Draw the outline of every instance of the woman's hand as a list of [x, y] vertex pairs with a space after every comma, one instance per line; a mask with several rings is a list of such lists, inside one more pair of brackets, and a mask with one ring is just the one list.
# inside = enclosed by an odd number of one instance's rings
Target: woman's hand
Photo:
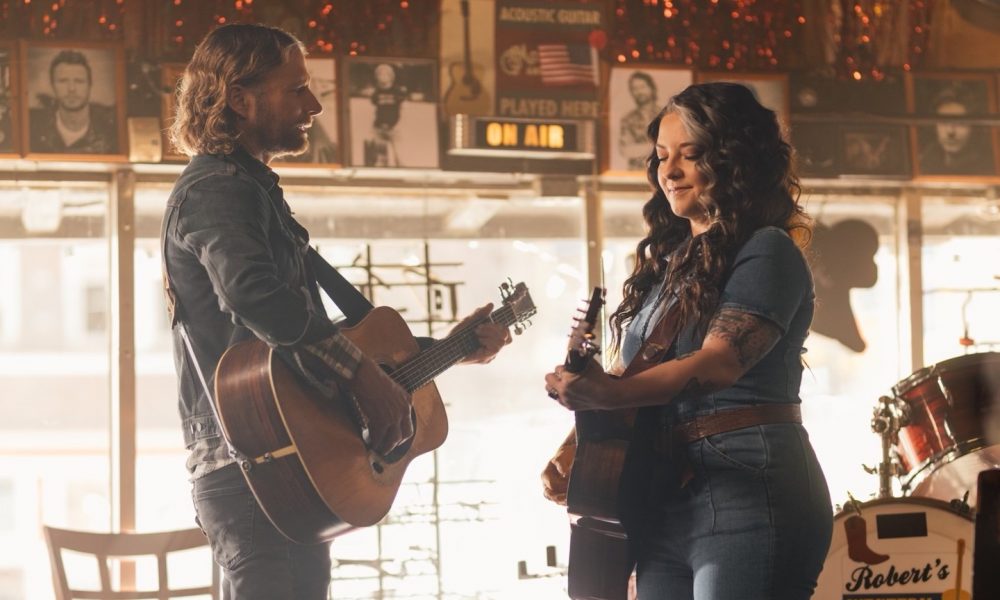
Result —
[[568, 486], [568, 481], [575, 455], [576, 445], [575, 427], [546, 465], [541, 475], [544, 497], [560, 505], [566, 505], [566, 501]]
[[595, 360], [591, 359], [581, 373], [571, 373], [561, 365], [557, 366], [554, 371], [545, 375], [546, 390], [552, 398], [570, 410], [616, 409], [623, 406], [620, 387], [621, 381], [606, 373]]

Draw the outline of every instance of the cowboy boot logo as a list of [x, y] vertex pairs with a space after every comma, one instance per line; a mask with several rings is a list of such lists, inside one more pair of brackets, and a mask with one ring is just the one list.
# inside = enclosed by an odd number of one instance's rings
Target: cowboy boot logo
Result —
[[866, 522], [864, 518], [858, 515], [853, 515], [844, 520], [844, 526], [848, 544], [848, 555], [851, 560], [871, 565], [879, 564], [889, 559], [889, 555], [880, 554], [874, 551], [868, 546], [867, 539], [867, 531]]

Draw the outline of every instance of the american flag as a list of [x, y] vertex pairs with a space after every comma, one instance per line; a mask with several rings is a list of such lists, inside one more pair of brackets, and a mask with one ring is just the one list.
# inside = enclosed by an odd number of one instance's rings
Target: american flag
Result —
[[538, 46], [539, 65], [543, 84], [556, 86], [567, 85], [585, 84], [598, 85], [598, 78], [596, 50], [586, 45], [550, 44]]

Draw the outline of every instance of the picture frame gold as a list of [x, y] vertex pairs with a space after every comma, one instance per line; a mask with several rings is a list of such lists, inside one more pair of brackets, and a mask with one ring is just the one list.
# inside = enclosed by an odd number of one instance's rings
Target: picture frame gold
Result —
[[18, 44], [11, 42], [0, 42], [0, 158], [17, 158], [22, 154], [21, 137], [21, 128], [17, 126], [19, 120], [20, 94]]
[[906, 79], [907, 109], [912, 117], [911, 132], [911, 159], [916, 179], [938, 181], [996, 182], [1000, 179], [1000, 138], [996, 127], [978, 122], [995, 118], [997, 111], [997, 93], [995, 77], [992, 73], [978, 72], [939, 71], [935, 72], [908, 72]]
[[[82, 161], [127, 161], [127, 140], [124, 47], [119, 43], [80, 41], [20, 41], [19, 48], [21, 94], [20, 112], [22, 149], [25, 158], [43, 160]], [[85, 128], [82, 132], [62, 116], [75, 114], [84, 103], [87, 109]], [[57, 84], [52, 78], [61, 75], [62, 79]]]
[[646, 127], [665, 105], [668, 99], [694, 82], [694, 72], [690, 69], [662, 65], [630, 63], [626, 65], [614, 66], [609, 69], [607, 92], [605, 100], [608, 107], [608, 117], [604, 121], [602, 171], [608, 174], [635, 175], [645, 176], [645, 162], [652, 150], [652, 142], [646, 138]]

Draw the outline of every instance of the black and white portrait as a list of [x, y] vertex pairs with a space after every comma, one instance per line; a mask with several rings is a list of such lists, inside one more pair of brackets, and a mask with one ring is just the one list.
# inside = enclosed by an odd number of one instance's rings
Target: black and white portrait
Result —
[[648, 125], [670, 97], [686, 88], [693, 80], [692, 71], [684, 69], [667, 69], [658, 67], [638, 68], [615, 67], [611, 71], [608, 96], [609, 115], [608, 120], [608, 171], [644, 171], [646, 159], [650, 156], [652, 146], [646, 134]]
[[715, 81], [735, 83], [743, 85], [750, 89], [761, 104], [776, 113], [783, 128], [787, 127], [789, 123], [789, 95], [788, 78], [786, 74], [766, 73], [699, 72], [697, 79], [699, 83]]
[[793, 121], [790, 128], [791, 142], [796, 152], [798, 169], [802, 176], [813, 177], [837, 177], [841, 171], [841, 166], [838, 160], [838, 139], [839, 131], [837, 125], [832, 123], [801, 121]]
[[438, 107], [437, 103], [436, 62], [428, 59], [382, 59], [365, 57], [346, 59], [346, 89], [351, 164], [355, 166], [437, 168], [439, 163]]
[[14, 113], [16, 105], [16, 94], [14, 68], [14, 44], [0, 44], [0, 154], [13, 154], [18, 150], [15, 146]]
[[26, 72], [24, 77], [27, 100], [27, 149], [30, 154], [61, 154], [116, 155], [122, 153], [123, 82], [120, 73], [122, 66], [120, 49], [113, 46], [93, 44], [60, 45], [27, 43], [24, 50]]
[[298, 155], [281, 157], [281, 162], [333, 165], [340, 163], [338, 134], [339, 106], [337, 93], [336, 62], [334, 58], [306, 58], [306, 66], [310, 76], [309, 87], [323, 108], [323, 112], [313, 118], [312, 126], [308, 131], [308, 146], [304, 153]]
[[862, 175], [909, 176], [911, 172], [908, 156], [909, 145], [906, 127], [901, 125], [843, 124], [840, 128], [841, 174]]
[[989, 115], [993, 106], [989, 78], [946, 78], [913, 76], [914, 107], [916, 114], [924, 117], [931, 116], [940, 120], [934, 125], [918, 125], [917, 130], [916, 152], [919, 172], [925, 175], [992, 175], [996, 173], [996, 155], [991, 128], [986, 125], [978, 125], [967, 119], [983, 118]]

